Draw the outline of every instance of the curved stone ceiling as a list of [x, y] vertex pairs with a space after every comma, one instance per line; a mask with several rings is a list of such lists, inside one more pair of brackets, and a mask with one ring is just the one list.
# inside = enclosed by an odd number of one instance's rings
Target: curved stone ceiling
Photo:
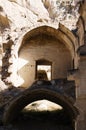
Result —
[[41, 100], [45, 99], [53, 102], [62, 106], [67, 112], [72, 120], [74, 119], [75, 120], [78, 114], [78, 111], [75, 106], [74, 106], [72, 101], [67, 97], [57, 92], [50, 89], [47, 89], [47, 88], [46, 84], [44, 87], [33, 89], [35, 88], [31, 89], [28, 89], [23, 92], [24, 93], [19, 94], [19, 97], [17, 94], [17, 97], [16, 97], [8, 103], [6, 107], [5, 108], [3, 119], [3, 123], [5, 124], [9, 124], [11, 122], [17, 117], [19, 112], [26, 106], [32, 102], [39, 100]]
[[56, 30], [57, 29], [47, 26], [43, 26], [39, 27], [27, 32], [28, 33], [25, 33], [24, 37], [23, 35], [21, 39], [23, 40], [19, 42], [18, 47], [19, 47], [18, 52], [19, 50], [22, 46], [24, 44], [28, 41], [33, 37], [41, 34], [45, 34], [53, 37], [54, 38], [55, 38], [62, 43], [65, 44], [65, 45], [68, 49], [68, 51], [69, 49], [72, 56], [73, 57], [74, 57], [74, 53], [75, 51], [76, 45], [74, 41], [75, 38], [73, 34], [69, 31], [69, 32], [67, 35], [68, 30], [65, 29], [67, 28], [63, 28], [63, 30], [60, 29], [60, 28]]

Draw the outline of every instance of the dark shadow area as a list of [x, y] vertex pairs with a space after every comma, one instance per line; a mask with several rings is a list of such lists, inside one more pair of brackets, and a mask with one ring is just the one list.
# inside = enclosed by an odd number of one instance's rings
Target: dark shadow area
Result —
[[[31, 88], [24, 89], [22, 88], [16, 88], [14, 87], [1, 92], [0, 95], [0, 101], [2, 102], [0, 108], [0, 130], [28, 130], [28, 128], [31, 130], [74, 130], [74, 124], [73, 119], [76, 119], [77, 113], [78, 115], [77, 109], [73, 106], [73, 102], [67, 97], [69, 96], [65, 96], [65, 92], [70, 89], [67, 89], [66, 91], [67, 86], [69, 86], [69, 88], [74, 87], [74, 83], [70, 85], [70, 81], [69, 83], [65, 78], [64, 80], [60, 80], [44, 81], [38, 81], [31, 86]], [[52, 111], [43, 111], [41, 112], [37, 111], [36, 112], [30, 111], [22, 111], [24, 108], [26, 106], [34, 101], [40, 100], [44, 100], [42, 99], [46, 99], [62, 106], [63, 108], [64, 109], [57, 111], [57, 110], [50, 112]], [[64, 92], [62, 91], [61, 90], [61, 89], [64, 90]], [[69, 93], [69, 91], [68, 91], [68, 95]], [[4, 98], [4, 99], [2, 98], [3, 96]], [[70, 95], [69, 97], [71, 97]], [[59, 87], [61, 88], [58, 88]]]
[[27, 129], [34, 130], [74, 130], [72, 125], [71, 120], [69, 116], [65, 110], [63, 108], [62, 110], [52, 111], [53, 112], [46, 111], [38, 112], [28, 111], [24, 111], [20, 112], [19, 116], [13, 121], [12, 126], [17, 129], [20, 130], [29, 130]]

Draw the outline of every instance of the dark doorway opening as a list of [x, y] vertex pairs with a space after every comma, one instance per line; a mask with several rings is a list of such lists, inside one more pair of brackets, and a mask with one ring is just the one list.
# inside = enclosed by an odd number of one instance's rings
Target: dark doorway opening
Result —
[[71, 119], [66, 110], [61, 106], [48, 100], [42, 99], [44, 100], [38, 100], [29, 104], [23, 108], [19, 115], [18, 116], [13, 122], [12, 125], [15, 127], [13, 128], [24, 130], [28, 130], [28, 127], [31, 130], [74, 130], [72, 125], [71, 123]]
[[[75, 130], [74, 126], [75, 124], [75, 120], [78, 113], [77, 109], [73, 106], [68, 98], [60, 94], [55, 91], [54, 91], [47, 89], [43, 88], [38, 88], [34, 89], [34, 87], [32, 91], [32, 89], [25, 90], [24, 93], [18, 97], [12, 102], [9, 104], [9, 108], [8, 105], [6, 111], [4, 114], [3, 118], [3, 122], [4, 124], [8, 124], [11, 123], [13, 127], [19, 130], [28, 130], [28, 127], [31, 130], [66, 130]], [[55, 105], [60, 105], [62, 108], [62, 109], [58, 111], [58, 110], [53, 109], [53, 111], [49, 111], [49, 109], [46, 109], [46, 111], [33, 111], [32, 109], [29, 111], [23, 111], [26, 106], [27, 108], [27, 105], [31, 105], [34, 108], [36, 108], [40, 105], [36, 105], [38, 104], [33, 102], [36, 102], [40, 100], [47, 100], [51, 102], [57, 104]], [[46, 108], [46, 104], [47, 103], [43, 102], [41, 107], [43, 110], [43, 107]], [[53, 106], [55, 106], [54, 105], [50, 105]]]

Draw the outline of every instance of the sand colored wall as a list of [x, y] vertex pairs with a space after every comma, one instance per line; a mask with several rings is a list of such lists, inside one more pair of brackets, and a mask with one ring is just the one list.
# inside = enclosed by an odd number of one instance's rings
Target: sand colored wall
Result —
[[60, 43], [60, 42], [53, 38], [48, 36], [44, 36], [40, 35], [41, 36], [37, 36], [32, 39], [28, 41], [27, 42], [21, 49], [19, 53], [19, 59], [21, 60], [25, 60], [26, 62], [26, 64], [20, 68], [18, 68], [18, 74], [24, 81], [23, 86], [26, 87], [32, 84], [35, 79], [36, 69], [36, 61], [40, 59], [45, 59], [51, 62], [52, 62], [52, 79], [61, 78], [66, 78], [67, 76], [67, 71], [72, 68], [72, 61], [71, 56], [69, 50], [65, 47], [64, 43]]

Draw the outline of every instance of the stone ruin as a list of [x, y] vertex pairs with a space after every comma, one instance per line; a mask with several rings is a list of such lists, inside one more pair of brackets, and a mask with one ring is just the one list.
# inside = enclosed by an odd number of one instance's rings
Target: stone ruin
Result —
[[[0, 0], [0, 104], [1, 116], [0, 120], [4, 123], [2, 124], [9, 123], [11, 118], [13, 120], [15, 116], [13, 111], [15, 107], [18, 113], [23, 107], [32, 101], [34, 101], [33, 93], [36, 97], [36, 99], [40, 99], [44, 98], [48, 99], [57, 103], [61, 103], [64, 107], [70, 109], [74, 113], [71, 116], [74, 121], [74, 129], [79, 130], [85, 130], [86, 128], [85, 123], [86, 125], [86, 85], [85, 87], [86, 81], [86, 0], [38, 0], [23, 0]], [[50, 80], [37, 80], [38, 67], [42, 65], [46, 67], [45, 71], [47, 75], [50, 75]], [[22, 99], [24, 103], [19, 109], [18, 103], [20, 103], [21, 105]], [[13, 113], [10, 116], [10, 110]], [[23, 99], [24, 95], [27, 98]], [[41, 92], [42, 96], [39, 96]], [[48, 95], [46, 98], [46, 94]], [[70, 110], [69, 113], [70, 116]]]

